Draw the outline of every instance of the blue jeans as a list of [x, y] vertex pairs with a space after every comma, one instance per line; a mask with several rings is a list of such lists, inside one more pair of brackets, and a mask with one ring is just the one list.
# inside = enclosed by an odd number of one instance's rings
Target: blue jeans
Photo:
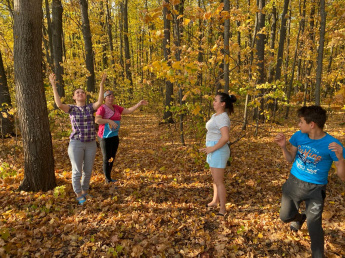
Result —
[[324, 257], [324, 233], [322, 227], [322, 215], [324, 204], [324, 200], [326, 196], [326, 185], [319, 185], [310, 183], [300, 180], [291, 174], [284, 184], [282, 190], [282, 200], [280, 213], [280, 217], [283, 222], [289, 222], [299, 220], [295, 218], [300, 218], [299, 207], [302, 201], [305, 201], [306, 207], [305, 213], [307, 218], [307, 224], [311, 242], [312, 258], [319, 258]]
[[88, 191], [91, 177], [92, 170], [96, 154], [97, 147], [96, 145], [96, 141], [88, 142], [82, 142], [78, 140], [74, 140], [72, 139], [69, 144], [68, 150], [68, 154], [71, 162], [72, 168], [72, 184], [74, 192], [77, 194]]

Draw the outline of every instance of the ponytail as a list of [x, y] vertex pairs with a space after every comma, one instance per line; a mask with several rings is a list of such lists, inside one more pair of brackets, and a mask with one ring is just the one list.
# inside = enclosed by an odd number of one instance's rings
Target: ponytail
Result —
[[218, 92], [216, 95], [220, 96], [220, 100], [221, 102], [225, 102], [225, 109], [230, 116], [234, 111], [233, 103], [235, 103], [237, 99], [235, 95], [229, 95], [225, 93], [221, 92]]

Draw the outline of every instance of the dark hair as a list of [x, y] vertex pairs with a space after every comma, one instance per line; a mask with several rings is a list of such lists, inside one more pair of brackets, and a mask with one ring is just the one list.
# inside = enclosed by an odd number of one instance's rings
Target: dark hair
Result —
[[299, 119], [301, 117], [305, 118], [304, 119], [307, 123], [308, 125], [311, 121], [312, 122], [316, 123], [319, 128], [322, 130], [327, 119], [327, 117], [326, 110], [319, 106], [312, 105], [314, 106], [306, 106], [302, 107], [297, 111]]
[[233, 103], [236, 102], [237, 99], [236, 96], [232, 95], [228, 95], [228, 94], [222, 92], [218, 92], [216, 95], [216, 96], [220, 96], [220, 100], [221, 102], [225, 102], [225, 109], [229, 115], [233, 113], [234, 111]]

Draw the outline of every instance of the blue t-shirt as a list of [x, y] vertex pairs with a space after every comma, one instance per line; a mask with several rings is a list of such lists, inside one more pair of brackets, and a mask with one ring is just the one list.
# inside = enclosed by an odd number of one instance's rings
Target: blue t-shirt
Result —
[[[323, 185], [328, 183], [328, 173], [332, 165], [333, 161], [338, 161], [338, 159], [333, 151], [328, 149], [328, 145], [333, 142], [335, 142], [342, 146], [341, 142], [335, 138], [327, 133], [323, 138], [315, 140], [309, 138], [308, 134], [298, 131], [290, 138], [290, 142], [293, 146], [297, 147], [297, 151], [295, 159], [291, 169], [291, 172], [294, 176], [303, 181], [316, 184], [321, 184]], [[345, 152], [343, 146], [343, 156], [345, 159]]]

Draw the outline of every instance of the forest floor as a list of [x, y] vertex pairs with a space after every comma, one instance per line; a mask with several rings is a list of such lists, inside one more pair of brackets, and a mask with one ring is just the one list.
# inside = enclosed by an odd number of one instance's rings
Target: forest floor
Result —
[[[216, 215], [218, 210], [208, 210], [204, 205], [212, 199], [212, 180], [209, 170], [205, 166], [205, 156], [195, 151], [203, 146], [203, 142], [193, 142], [193, 136], [186, 137], [186, 146], [181, 146], [178, 125], [160, 125], [156, 115], [138, 111], [131, 115], [123, 117], [120, 133], [120, 144], [112, 175], [118, 181], [113, 184], [105, 184], [102, 168], [102, 155], [98, 148], [91, 184], [90, 194], [94, 197], [85, 202], [82, 206], [77, 204], [71, 185], [71, 168], [67, 153], [68, 137], [58, 137], [53, 133], [53, 141], [57, 187], [49, 192], [30, 193], [17, 191], [23, 176], [23, 158], [20, 141], [16, 142], [15, 138], [2, 140], [0, 147], [0, 257], [9, 257], [164, 257], [310, 257], [310, 238], [305, 224], [299, 233], [291, 233], [288, 224], [283, 224], [279, 218], [281, 188], [288, 176], [290, 165], [284, 161], [280, 148], [272, 141], [278, 132], [284, 132], [288, 139], [297, 129], [297, 118], [277, 124], [263, 124], [259, 126], [258, 136], [254, 136], [254, 126], [248, 127], [245, 137], [231, 146], [232, 165], [227, 167], [225, 179], [227, 194], [227, 214], [224, 218]], [[345, 185], [331, 169], [323, 217], [327, 257], [345, 257]], [[325, 130], [345, 143], [343, 114], [332, 114]], [[234, 122], [231, 132], [233, 139], [240, 131], [240, 122]], [[232, 121], [241, 120], [240, 114]], [[69, 119], [65, 116], [66, 127]]]

